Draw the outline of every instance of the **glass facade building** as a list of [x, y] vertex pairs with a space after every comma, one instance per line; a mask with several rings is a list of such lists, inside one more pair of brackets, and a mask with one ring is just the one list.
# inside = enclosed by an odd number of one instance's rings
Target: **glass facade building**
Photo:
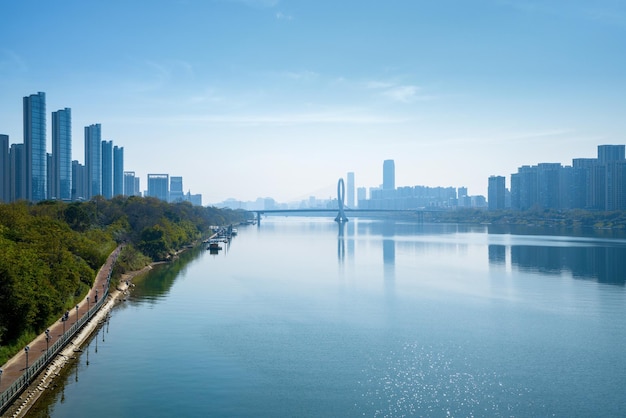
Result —
[[384, 160], [383, 165], [383, 190], [395, 190], [395, 165], [394, 160]]
[[135, 179], [136, 179], [134, 171], [126, 171], [123, 173], [124, 179], [124, 194], [127, 196], [134, 196], [138, 195], [139, 190], [135, 188]]
[[154, 197], [160, 199], [164, 201], [168, 201], [169, 195], [169, 174], [148, 174], [148, 186], [147, 195], [150, 197]]
[[505, 201], [506, 181], [505, 177], [501, 176], [490, 176], [488, 180], [488, 206], [489, 210], [501, 210], [505, 209]]
[[170, 179], [170, 188], [169, 193], [170, 201], [173, 202], [184, 201], [183, 182], [183, 178], [180, 176], [171, 176]]
[[49, 185], [50, 191], [50, 197], [63, 200], [70, 200], [72, 197], [72, 165], [71, 154], [72, 150], [71, 133], [71, 109], [66, 108], [52, 113], [52, 184]]
[[26, 178], [25, 155], [25, 148], [24, 144], [11, 144], [10, 149], [10, 171], [11, 175], [10, 192], [10, 200], [13, 201], [24, 199], [26, 199]]
[[102, 141], [102, 194], [105, 198], [109, 199], [113, 197], [113, 141]]
[[23, 98], [23, 114], [24, 134], [26, 182], [26, 199], [33, 201], [38, 201], [45, 200], [47, 196], [46, 179], [47, 181], [46, 158], [46, 104], [44, 91]]
[[9, 139], [9, 135], [0, 134], [0, 202], [10, 202], [10, 174]]
[[113, 151], [113, 196], [124, 195], [124, 148], [122, 147], [114, 146]]
[[89, 199], [94, 196], [102, 194], [101, 179], [102, 181], [102, 173], [101, 162], [102, 164], [101, 153], [102, 146], [101, 143], [101, 124], [94, 124], [89, 126], [85, 127], [85, 166], [87, 173], [86, 181], [87, 185], [87, 194], [84, 199]]

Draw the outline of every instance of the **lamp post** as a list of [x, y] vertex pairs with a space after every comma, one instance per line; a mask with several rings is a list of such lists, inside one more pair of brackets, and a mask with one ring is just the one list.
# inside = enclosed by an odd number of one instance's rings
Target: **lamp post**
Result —
[[47, 328], [45, 332], [46, 336], [46, 360], [48, 360], [48, 354], [50, 337], [50, 330], [48, 329]]
[[26, 358], [26, 364], [25, 371], [26, 369], [26, 374], [28, 374], [28, 357], [30, 349], [31, 348], [27, 345], [24, 349]]

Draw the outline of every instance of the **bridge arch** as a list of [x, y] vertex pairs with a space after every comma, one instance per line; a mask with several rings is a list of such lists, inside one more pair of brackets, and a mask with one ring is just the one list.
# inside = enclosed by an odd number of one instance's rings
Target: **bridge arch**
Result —
[[343, 178], [340, 178], [338, 182], [337, 189], [338, 210], [339, 210], [337, 217], [336, 216], [335, 221], [340, 223], [349, 221], [345, 214], [344, 210], [345, 198], [345, 187], [344, 183]]

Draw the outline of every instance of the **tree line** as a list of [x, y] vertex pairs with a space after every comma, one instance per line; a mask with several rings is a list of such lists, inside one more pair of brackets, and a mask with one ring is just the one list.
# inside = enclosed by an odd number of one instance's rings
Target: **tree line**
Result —
[[99, 195], [90, 201], [66, 203], [57, 201], [46, 201], [35, 204], [20, 202], [0, 205], [0, 365], [13, 354], [82, 299], [94, 282], [96, 273], [119, 243], [125, 245], [114, 270], [114, 277], [128, 270], [138, 270], [153, 261], [168, 260], [182, 249], [209, 235], [211, 225], [227, 225], [244, 221], [247, 216], [246, 212], [211, 207], [193, 206], [189, 202], [169, 203], [153, 198], [119, 196], [108, 200]]

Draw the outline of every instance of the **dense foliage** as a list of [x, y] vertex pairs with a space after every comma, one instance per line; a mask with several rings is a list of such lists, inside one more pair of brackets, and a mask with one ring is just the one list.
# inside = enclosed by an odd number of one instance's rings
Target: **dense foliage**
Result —
[[497, 225], [518, 225], [567, 228], [572, 229], [589, 229], [626, 230], [626, 211], [605, 212], [601, 211], [588, 211], [579, 209], [565, 210], [534, 208], [526, 211], [502, 210], [493, 211], [476, 209], [462, 209], [451, 211], [443, 211], [424, 214], [424, 221], [459, 223], [485, 223]]
[[99, 196], [89, 201], [69, 203], [47, 201], [34, 205], [23, 202], [0, 205], [0, 331], [0, 365], [6, 360], [7, 353], [3, 346], [14, 344], [24, 335], [40, 332], [82, 298], [94, 281], [96, 273], [111, 252], [120, 244], [126, 245], [115, 271], [118, 275], [128, 269], [139, 269], [151, 261], [167, 260], [183, 248], [193, 244], [210, 233], [210, 225], [227, 225], [245, 220], [246, 212], [194, 206], [186, 202], [171, 204], [154, 198], [120, 197], [108, 200]]

